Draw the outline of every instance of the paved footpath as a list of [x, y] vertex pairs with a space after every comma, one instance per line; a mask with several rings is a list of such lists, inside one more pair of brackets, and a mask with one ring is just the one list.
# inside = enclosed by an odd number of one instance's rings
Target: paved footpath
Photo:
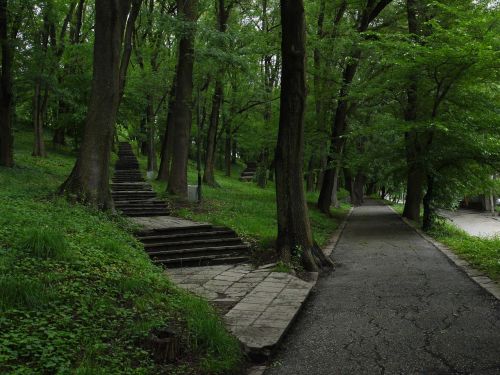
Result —
[[271, 367], [266, 371], [266, 375], [284, 374], [288, 375], [385, 374], [500, 374], [500, 303], [471, 280], [439, 251], [404, 223], [388, 208], [376, 202], [369, 202], [364, 206], [355, 209], [333, 254], [339, 265], [335, 272], [319, 280], [316, 291], [307, 303], [296, 324], [285, 339]]

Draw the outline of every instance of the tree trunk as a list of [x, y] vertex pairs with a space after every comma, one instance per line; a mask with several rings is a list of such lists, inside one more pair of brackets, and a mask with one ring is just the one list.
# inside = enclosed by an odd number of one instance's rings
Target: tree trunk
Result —
[[[41, 84], [41, 80], [37, 79], [35, 83], [35, 87], [33, 99], [32, 117], [34, 132], [34, 144], [33, 149], [32, 156], [41, 157], [46, 157], [45, 145], [44, 140], [43, 134], [44, 110], [44, 106], [45, 98], [42, 94]], [[45, 92], [45, 97], [47, 94]]]
[[216, 186], [214, 175], [214, 171], [216, 147], [216, 139], [219, 120], [219, 116], [223, 93], [223, 87], [222, 82], [219, 78], [216, 82], [212, 102], [212, 106], [207, 137], [207, 141], [205, 163], [203, 182], [210, 186]]
[[[39, 157], [45, 157], [46, 155], [43, 134], [43, 126], [45, 110], [48, 97], [48, 91], [47, 84], [42, 82], [42, 78], [45, 62], [41, 66], [40, 70], [37, 74], [35, 81], [33, 101], [32, 112], [32, 120], [34, 131], [34, 143], [32, 156]], [[40, 44], [44, 56], [43, 59], [47, 59], [47, 55], [50, 23], [48, 14], [49, 10], [49, 4], [43, 11], [43, 24], [42, 28], [39, 32], [39, 38], [35, 37], [35, 44]]]
[[8, 38], [7, 27], [8, 23], [7, 0], [0, 0], [0, 42], [2, 55], [2, 60], [0, 82], [0, 166], [10, 167], [14, 166], [13, 151], [12, 120], [13, 106], [12, 79], [12, 47]]
[[432, 230], [434, 211], [432, 204], [434, 193], [434, 177], [430, 175], [427, 178], [427, 191], [423, 199], [424, 212], [423, 215], [423, 225], [422, 230], [427, 231]]
[[290, 262], [293, 254], [300, 254], [302, 263], [305, 269], [310, 271], [317, 270], [319, 261], [315, 257], [321, 257], [322, 252], [320, 248], [317, 254], [313, 254], [314, 247], [303, 183], [303, 154], [304, 118], [306, 94], [305, 71], [305, 22], [303, 0], [281, 0], [282, 44], [282, 67], [279, 132], [275, 158], [276, 166], [276, 192], [278, 227], [277, 250], [281, 258], [286, 262]]
[[[320, 190], [323, 184], [324, 178], [324, 174], [326, 169], [327, 163], [327, 157], [326, 152], [321, 154], [320, 161], [320, 170], [319, 170], [317, 179], [316, 184], [316, 190]], [[323, 146], [325, 151], [327, 148], [327, 146]]]
[[322, 213], [329, 213], [330, 207], [332, 203], [332, 192], [334, 187], [335, 171], [334, 163], [340, 159], [345, 142], [343, 137], [347, 129], [347, 122], [346, 122], [348, 106], [349, 103], [347, 97], [349, 89], [355, 75], [358, 65], [358, 61], [361, 56], [361, 50], [356, 50], [352, 56], [353, 62], [349, 63], [344, 70], [341, 88], [339, 94], [339, 98], [332, 128], [332, 137], [330, 151], [327, 160], [327, 169], [324, 174], [323, 182], [318, 200], [318, 207]]
[[331, 199], [333, 207], [337, 207], [339, 206], [338, 197], [338, 193], [339, 177], [341, 166], [341, 160], [338, 160], [334, 172], [333, 186], [332, 193], [332, 199]]
[[66, 144], [65, 129], [61, 127], [54, 130], [53, 139], [52, 137], [52, 142], [54, 146], [65, 146]]
[[353, 199], [351, 203], [355, 206], [359, 206], [363, 204], [364, 202], [364, 187], [366, 180], [366, 178], [362, 172], [358, 171], [353, 184], [352, 192], [351, 196]]
[[176, 80], [174, 76], [171, 86], [169, 96], [167, 119], [167, 122], [163, 139], [162, 144], [160, 156], [160, 164], [158, 173], [157, 180], [162, 181], [168, 181], [169, 176], [170, 172], [170, 167], [173, 149], [174, 126], [173, 121], [173, 108], [175, 101], [175, 84]]
[[406, 198], [403, 212], [403, 216], [411, 220], [418, 221], [420, 218], [420, 212], [423, 195], [423, 191], [425, 180], [425, 173], [422, 167], [416, 162], [408, 161], [409, 165], [408, 164], [407, 187]]
[[232, 176], [231, 175], [232, 161], [232, 135], [231, 122], [230, 120], [224, 125], [226, 125], [225, 134], [225, 149], [224, 153], [225, 165], [225, 175], [228, 177]]
[[314, 164], [313, 157], [312, 155], [309, 159], [307, 171], [306, 176], [306, 191], [310, 192], [314, 190]]
[[[405, 135], [406, 158], [407, 164], [407, 193], [403, 212], [403, 216], [411, 220], [418, 221], [420, 218], [420, 207], [422, 202], [425, 173], [423, 166], [420, 161], [422, 151], [418, 134], [415, 130], [409, 130]], [[418, 86], [417, 82], [418, 78], [413, 74], [410, 78], [410, 83], [407, 92], [407, 103], [404, 116], [406, 122], [414, 122], [417, 120], [418, 100]], [[416, 11], [416, 4], [415, 0], [407, 0], [407, 7], [408, 30], [412, 37], [418, 35], [419, 29]]]
[[119, 101], [120, 85], [120, 51], [126, 22], [132, 0], [96, 0], [95, 5], [96, 11], [93, 74], [91, 94], [85, 125], [83, 138], [77, 161], [70, 175], [60, 189], [60, 193], [75, 197], [79, 201], [85, 202], [101, 209], [113, 209], [113, 204], [109, 189], [109, 166], [114, 130]]
[[380, 194], [381, 198], [381, 199], [385, 199], [387, 195], [387, 191], [385, 186], [382, 186]]
[[155, 117], [153, 105], [153, 99], [152, 95], [147, 95], [147, 99], [148, 103], [146, 110], [146, 117], [148, 142], [147, 155], [147, 171], [155, 171], [157, 167], [156, 153], [155, 142]]
[[183, 198], [187, 197], [187, 170], [190, 141], [190, 134], [192, 122], [192, 102], [193, 80], [194, 51], [195, 23], [197, 19], [197, 0], [177, 0], [178, 10], [179, 14], [187, 21], [192, 23], [189, 28], [188, 32], [184, 33], [180, 39], [179, 46], [179, 53], [176, 77], [176, 95], [173, 114], [174, 136], [175, 141], [173, 145], [172, 164], [168, 182], [168, 192]]

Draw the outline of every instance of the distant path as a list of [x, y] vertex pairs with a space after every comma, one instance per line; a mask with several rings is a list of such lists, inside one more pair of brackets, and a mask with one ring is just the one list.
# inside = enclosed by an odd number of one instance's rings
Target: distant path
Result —
[[500, 235], [500, 216], [493, 217], [491, 213], [482, 212], [471, 210], [460, 209], [456, 211], [440, 210], [440, 214], [451, 220], [454, 224], [471, 235], [478, 236], [487, 236]]
[[369, 202], [364, 206], [355, 209], [333, 255], [340, 266], [331, 275], [321, 278], [317, 285], [317, 291], [309, 301], [295, 326], [284, 341], [273, 368], [266, 371], [266, 375], [290, 375], [433, 374], [500, 374], [500, 303], [449, 262], [447, 258], [405, 224], [388, 208], [376, 202]]

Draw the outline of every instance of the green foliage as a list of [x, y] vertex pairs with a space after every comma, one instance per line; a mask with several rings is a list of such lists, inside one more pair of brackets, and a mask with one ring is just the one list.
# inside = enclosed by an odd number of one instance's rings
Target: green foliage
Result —
[[276, 263], [272, 270], [273, 272], [290, 273], [292, 269], [292, 267], [288, 264], [287, 264], [282, 261], [280, 261]]
[[[74, 161], [73, 155], [64, 151], [51, 152], [47, 160], [30, 157], [32, 136], [19, 131], [16, 135], [16, 169], [0, 169], [0, 293], [0, 373], [31, 374], [37, 373], [116, 374], [146, 374], [163, 372], [181, 374], [215, 374], [231, 370], [239, 364], [239, 346], [229, 335], [216, 315], [207, 303], [174, 287], [160, 269], [152, 265], [142, 247], [130, 233], [133, 228], [124, 219], [68, 203], [65, 199], [49, 196], [71, 171]], [[152, 329], [172, 326], [181, 327], [182, 356], [177, 364], [167, 365], [155, 364], [144, 343]], [[196, 309], [206, 312], [205, 321], [206, 328], [199, 326], [200, 313]]]
[[241, 354], [237, 340], [232, 336], [228, 334], [224, 327], [222, 322], [218, 319], [216, 311], [203, 300], [186, 294], [178, 299], [178, 308], [187, 316], [186, 321], [189, 332], [189, 340], [193, 351], [201, 355], [206, 354], [201, 363], [203, 369], [209, 373], [216, 373], [233, 369], [239, 366], [242, 362]]

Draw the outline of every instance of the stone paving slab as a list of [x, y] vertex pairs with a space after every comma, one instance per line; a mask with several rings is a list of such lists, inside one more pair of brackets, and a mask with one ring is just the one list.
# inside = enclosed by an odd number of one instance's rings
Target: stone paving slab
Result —
[[171, 269], [167, 270], [170, 279], [179, 286], [226, 308], [227, 313], [223, 316], [228, 329], [241, 341], [250, 357], [261, 360], [267, 358], [275, 347], [280, 341], [295, 318], [316, 282], [317, 274], [313, 274], [312, 281], [308, 282], [286, 273], [272, 272], [272, 267], [263, 267], [255, 270], [250, 264], [242, 264], [234, 266], [224, 265]]

